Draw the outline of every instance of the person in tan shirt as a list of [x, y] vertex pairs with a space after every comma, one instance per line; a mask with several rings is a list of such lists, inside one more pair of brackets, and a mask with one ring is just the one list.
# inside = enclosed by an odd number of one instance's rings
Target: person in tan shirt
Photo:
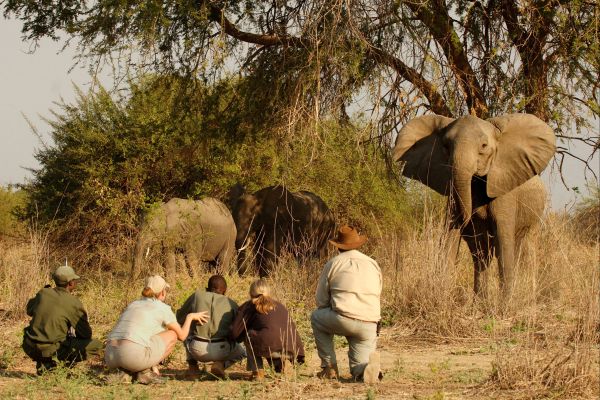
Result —
[[382, 288], [382, 277], [380, 268], [376, 261], [357, 250], [361, 246], [366, 242], [366, 237], [359, 235], [355, 228], [346, 225], [340, 228], [336, 239], [329, 242], [339, 250], [338, 255], [329, 260], [324, 267], [319, 278], [316, 293], [317, 309], [311, 314], [311, 322], [322, 369], [317, 375], [321, 378], [337, 379], [339, 374], [333, 340], [334, 335], [345, 336], [349, 344], [348, 356], [351, 374], [355, 380], [362, 380], [367, 383], [373, 383], [381, 378], [379, 354], [376, 350], [377, 326], [380, 319], [380, 299]]

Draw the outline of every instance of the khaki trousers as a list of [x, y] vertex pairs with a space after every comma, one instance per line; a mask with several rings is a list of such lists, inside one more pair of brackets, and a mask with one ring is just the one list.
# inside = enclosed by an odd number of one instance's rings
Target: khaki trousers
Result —
[[377, 324], [373, 322], [368, 322], [351, 319], [341, 315], [329, 308], [322, 308], [314, 311], [311, 316], [311, 325], [322, 367], [337, 363], [333, 339], [334, 335], [345, 336], [349, 345], [348, 353], [350, 372], [355, 379], [361, 377], [368, 362], [370, 354], [376, 350], [377, 330]]

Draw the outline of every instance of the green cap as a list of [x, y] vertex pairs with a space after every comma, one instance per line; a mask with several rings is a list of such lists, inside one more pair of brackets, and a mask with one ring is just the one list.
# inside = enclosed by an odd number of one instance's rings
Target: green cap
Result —
[[70, 266], [65, 265], [57, 268], [54, 272], [52, 276], [54, 280], [57, 284], [66, 284], [72, 280], [81, 279]]

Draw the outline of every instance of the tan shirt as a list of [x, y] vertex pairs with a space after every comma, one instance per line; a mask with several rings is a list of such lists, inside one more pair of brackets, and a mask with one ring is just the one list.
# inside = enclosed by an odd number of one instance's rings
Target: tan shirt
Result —
[[357, 250], [350, 250], [341, 253], [327, 262], [320, 276], [316, 293], [317, 308], [329, 308], [344, 316], [365, 321], [376, 322], [380, 320], [380, 297], [382, 289], [382, 278], [380, 268], [376, 261]]

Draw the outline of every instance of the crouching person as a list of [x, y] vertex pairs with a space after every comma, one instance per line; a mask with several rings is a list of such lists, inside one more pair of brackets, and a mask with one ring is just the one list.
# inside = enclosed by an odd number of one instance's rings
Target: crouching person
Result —
[[56, 286], [52, 288], [48, 286], [40, 290], [27, 304], [27, 315], [32, 317], [29, 326], [25, 328], [22, 347], [26, 354], [36, 362], [37, 375], [56, 367], [56, 361], [64, 361], [71, 364], [87, 359], [90, 355], [99, 355], [103, 347], [101, 342], [92, 338], [92, 330], [89, 324], [87, 314], [80, 300], [72, 294], [80, 278], [71, 267], [65, 265], [57, 268], [52, 275]]
[[188, 298], [176, 314], [178, 322], [183, 324], [187, 316], [191, 313], [204, 311], [210, 314], [210, 322], [204, 325], [193, 323], [189, 336], [184, 343], [187, 352], [188, 374], [194, 377], [199, 371], [198, 362], [208, 363], [212, 361], [211, 373], [217, 377], [224, 378], [226, 368], [246, 357], [246, 351], [242, 345], [229, 339], [229, 332], [239, 306], [232, 300], [225, 296], [227, 285], [223, 276], [214, 275], [209, 278], [206, 290], [198, 289]]
[[304, 363], [304, 351], [303, 344], [294, 324], [285, 306], [271, 297], [271, 291], [267, 281], [260, 279], [251, 284], [249, 292], [251, 299], [240, 306], [238, 313], [233, 323], [230, 334], [232, 339], [239, 341], [244, 341], [247, 354], [247, 369], [251, 371], [253, 380], [264, 380], [264, 370], [263, 357], [270, 365], [277, 372], [281, 372], [287, 375], [293, 373], [293, 362]]
[[142, 298], [129, 304], [120, 317], [116, 325], [109, 334], [105, 351], [105, 363], [110, 368], [117, 368], [132, 375], [135, 381], [142, 384], [150, 384], [162, 382], [158, 368], [158, 364], [172, 352], [178, 339], [182, 341], [187, 338], [192, 321], [197, 321], [202, 324], [209, 320], [207, 312], [191, 313], [187, 315], [182, 325], [177, 322], [175, 315], [169, 306], [163, 302], [166, 297], [169, 286], [161, 276], [155, 275], [147, 278], [142, 293]]

